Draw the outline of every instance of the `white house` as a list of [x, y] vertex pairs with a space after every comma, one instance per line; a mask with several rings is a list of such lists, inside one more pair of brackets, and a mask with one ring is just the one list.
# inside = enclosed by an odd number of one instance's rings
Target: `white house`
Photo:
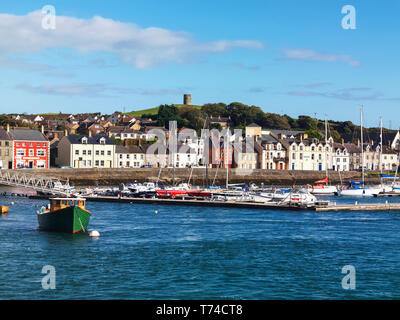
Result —
[[67, 135], [62, 138], [58, 144], [58, 157], [55, 162], [59, 166], [66, 166], [76, 168], [111, 168], [115, 167], [115, 143], [110, 137], [103, 135], [90, 136], [76, 135]]

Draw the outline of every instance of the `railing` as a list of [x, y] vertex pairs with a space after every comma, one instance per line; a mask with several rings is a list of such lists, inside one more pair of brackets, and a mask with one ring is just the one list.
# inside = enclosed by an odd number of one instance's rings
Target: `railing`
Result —
[[0, 184], [4, 185], [22, 187], [35, 190], [41, 192], [48, 194], [68, 196], [72, 193], [72, 189], [69, 184], [69, 180], [62, 180], [57, 178], [41, 176], [31, 174], [23, 172], [10, 171], [6, 170], [0, 170]]

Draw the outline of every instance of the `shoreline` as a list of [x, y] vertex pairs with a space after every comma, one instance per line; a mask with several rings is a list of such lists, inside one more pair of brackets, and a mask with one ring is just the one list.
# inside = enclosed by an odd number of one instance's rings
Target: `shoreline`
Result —
[[[160, 169], [158, 168], [100, 169], [96, 168], [86, 169], [67, 169], [53, 168], [51, 169], [8, 170], [11, 172], [16, 172], [56, 178], [69, 181], [72, 186], [91, 186], [96, 185], [109, 186], [113, 186], [134, 181], [142, 182], [151, 181], [158, 181], [165, 184], [170, 184], [173, 180], [173, 168], [163, 168], [160, 175]], [[270, 185], [300, 185], [311, 184], [318, 180], [325, 179], [325, 171], [311, 171], [273, 170], [255, 169], [251, 170], [245, 169], [229, 169], [229, 184], [250, 183]], [[342, 172], [328, 171], [329, 183], [333, 185], [346, 184], [350, 181], [355, 180], [361, 180], [361, 172], [351, 171]], [[212, 185], [215, 178], [215, 185], [226, 185], [226, 169], [209, 169], [208, 171], [208, 184]], [[195, 185], [206, 185], [206, 179], [205, 168], [194, 168], [190, 180], [190, 184]], [[174, 175], [176, 183], [188, 182], [191, 172], [191, 168], [177, 168]], [[366, 184], [376, 184], [380, 183], [380, 178], [378, 173], [373, 176], [366, 175], [365, 180]]]

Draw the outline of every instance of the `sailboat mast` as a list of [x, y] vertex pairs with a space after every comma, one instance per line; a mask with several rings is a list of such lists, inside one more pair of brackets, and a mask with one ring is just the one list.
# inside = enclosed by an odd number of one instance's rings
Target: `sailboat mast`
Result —
[[362, 104], [360, 107], [360, 116], [361, 134], [361, 148], [362, 166], [362, 181], [364, 186], [364, 179], [365, 181], [364, 172], [364, 162], [365, 164], [364, 158], [363, 141], [363, 116], [362, 114], [363, 108]]
[[328, 145], [328, 140], [327, 135], [328, 133], [327, 118], [325, 114], [325, 165], [326, 177], [328, 177], [328, 155], [327, 151]]
[[383, 151], [383, 121], [381, 116], [380, 119], [380, 158], [379, 162], [381, 175], [383, 172], [382, 155]]
[[226, 144], [225, 157], [226, 175], [226, 189], [228, 189], [229, 175], [228, 162], [228, 158], [229, 140], [229, 126], [227, 129]]

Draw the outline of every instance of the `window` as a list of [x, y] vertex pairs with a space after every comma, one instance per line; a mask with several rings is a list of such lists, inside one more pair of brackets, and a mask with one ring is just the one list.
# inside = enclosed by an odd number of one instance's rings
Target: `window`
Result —
[[296, 157], [296, 154], [294, 153], [293, 152], [292, 157], [295, 161]]
[[79, 150], [75, 150], [75, 155], [79, 155]]
[[103, 149], [101, 152], [102, 157], [103, 156], [104, 156], [105, 153]]
[[28, 145], [31, 147], [33, 147], [33, 143], [32, 142]]
[[111, 151], [109, 149], [107, 152], [108, 157], [109, 156], [111, 156]]
[[99, 150], [96, 150], [96, 155], [99, 155]]
[[32, 156], [30, 157], [34, 156], [34, 149], [29, 149], [29, 156]]
[[101, 160], [101, 165], [103, 168], [104, 164], [104, 160]]
[[121, 153], [119, 158], [122, 159], [123, 157], [123, 155]]
[[96, 160], [95, 162], [95, 166], [99, 166], [99, 160]]
[[91, 164], [91, 160], [87, 160], [87, 164], [90, 168]]
[[89, 155], [91, 155], [91, 150], [88, 150], [87, 153]]
[[37, 150], [37, 156], [45, 156], [45, 150], [41, 149], [39, 150]]
[[18, 149], [16, 153], [18, 157], [19, 156], [25, 156], [25, 150], [23, 149]]
[[312, 161], [313, 160], [315, 159], [315, 155], [313, 153], [311, 156]]
[[40, 143], [36, 143], [38, 144], [35, 146], [40, 147]]
[[299, 156], [300, 160], [303, 160], [303, 153], [300, 153]]
[[86, 155], [86, 150], [83, 150], [82, 153], [84, 155]]

